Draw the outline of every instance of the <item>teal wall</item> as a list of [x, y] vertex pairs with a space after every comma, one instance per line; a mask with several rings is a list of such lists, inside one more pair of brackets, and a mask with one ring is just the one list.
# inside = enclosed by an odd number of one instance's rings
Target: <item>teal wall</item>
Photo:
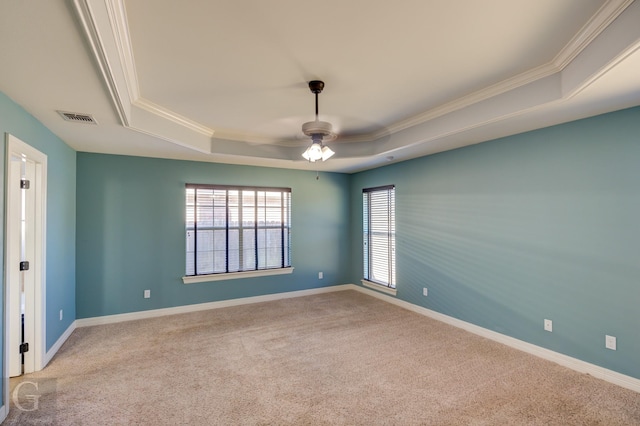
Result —
[[[77, 153], [77, 317], [83, 318], [140, 311], [342, 284], [347, 283], [350, 249], [345, 243], [348, 230], [349, 208], [348, 174], [322, 173], [317, 181], [315, 172], [97, 154]], [[292, 187], [292, 265], [295, 269], [292, 274], [191, 284], [184, 285], [181, 278], [185, 271], [185, 187], [186, 183], [199, 183]], [[143, 299], [143, 289], [151, 289], [151, 299]], [[324, 280], [317, 279], [319, 271], [324, 272]]]
[[[0, 192], [4, 204], [5, 153], [6, 133], [13, 135], [47, 155], [48, 159], [47, 213], [46, 217], [47, 227], [46, 262], [47, 266], [46, 285], [46, 339], [48, 351], [75, 319], [75, 205], [76, 155], [74, 151], [16, 103], [0, 92], [0, 132], [2, 139], [2, 148], [0, 152], [1, 183]], [[2, 217], [0, 235], [4, 235], [4, 206], [0, 211]], [[0, 247], [0, 263], [4, 265], [3, 243]], [[0, 292], [0, 306], [4, 307], [4, 292]], [[64, 309], [64, 319], [59, 321], [59, 309]], [[0, 358], [5, 354], [2, 348], [2, 339], [0, 339]], [[4, 313], [0, 318], [4, 328]]]
[[[640, 135], [640, 108], [633, 108], [405, 162], [353, 175], [351, 181], [352, 259], [351, 282], [359, 283], [362, 276], [361, 223], [361, 188], [396, 183], [397, 243], [397, 298], [595, 364], [635, 377], [640, 379], [640, 333]], [[605, 334], [617, 336], [618, 351], [604, 349]], [[544, 318], [553, 320], [553, 333], [543, 331]], [[428, 297], [421, 296], [423, 286], [429, 289]]]
[[[361, 189], [395, 183], [397, 206], [397, 298], [639, 379], [640, 325], [640, 225], [640, 108], [633, 108], [350, 175], [312, 172], [83, 153], [76, 153], [14, 102], [0, 92], [0, 132], [12, 134], [48, 155], [47, 266], [47, 350], [75, 319], [361, 282]], [[185, 182], [292, 187], [293, 194], [292, 241], [293, 274], [184, 285], [181, 280], [184, 270], [184, 186]], [[617, 336], [618, 351], [604, 349], [604, 334]], [[543, 332], [543, 318], [554, 320], [554, 333]], [[0, 176], [0, 196], [4, 200], [4, 169]], [[143, 289], [151, 289], [152, 299], [143, 299]], [[4, 149], [0, 151], [0, 167], [4, 168]], [[64, 321], [57, 319], [60, 308], [65, 310]], [[429, 288], [429, 297], [422, 297], [422, 287]], [[316, 278], [319, 271], [324, 272], [324, 281]], [[0, 265], [5, 260], [0, 244]]]

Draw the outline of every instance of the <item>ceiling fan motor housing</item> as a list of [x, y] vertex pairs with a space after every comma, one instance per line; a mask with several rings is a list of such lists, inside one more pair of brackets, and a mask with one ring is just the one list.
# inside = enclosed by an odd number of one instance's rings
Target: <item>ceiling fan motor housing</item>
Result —
[[333, 131], [332, 126], [330, 123], [318, 120], [318, 94], [321, 93], [324, 88], [324, 82], [319, 80], [313, 80], [308, 83], [311, 92], [315, 94], [316, 120], [311, 122], [307, 122], [302, 125], [302, 130], [305, 135], [312, 138], [313, 143], [320, 143], [325, 140], [326, 142], [335, 140], [337, 136]]
[[320, 136], [320, 140], [324, 140], [326, 142], [335, 140], [338, 136], [333, 132], [331, 124], [327, 122], [315, 120], [316, 121], [307, 122], [302, 125], [302, 130], [304, 134], [314, 139], [315, 134], [316, 135]]

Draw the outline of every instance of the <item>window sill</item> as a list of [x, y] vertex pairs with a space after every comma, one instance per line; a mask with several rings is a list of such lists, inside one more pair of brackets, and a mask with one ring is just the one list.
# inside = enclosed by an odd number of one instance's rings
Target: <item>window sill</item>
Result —
[[384, 285], [379, 284], [363, 279], [361, 281], [364, 286], [367, 287], [377, 290], [381, 292], [395, 296], [396, 296], [397, 290], [398, 289], [388, 287]]
[[220, 281], [234, 279], [257, 277], [276, 275], [291, 274], [295, 268], [289, 267], [287, 268], [269, 269], [250, 271], [204, 275], [192, 276], [184, 276], [182, 279], [184, 284], [189, 284], [205, 282]]

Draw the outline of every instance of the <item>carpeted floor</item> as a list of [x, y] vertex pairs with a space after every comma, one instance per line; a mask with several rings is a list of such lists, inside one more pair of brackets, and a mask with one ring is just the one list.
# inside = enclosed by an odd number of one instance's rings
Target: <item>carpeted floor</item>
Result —
[[437, 425], [640, 425], [640, 394], [576, 372], [354, 291], [339, 292], [130, 322], [77, 329], [45, 370], [12, 380], [12, 393], [23, 410], [35, 407], [27, 395], [39, 394], [38, 410], [24, 411], [13, 404], [6, 424], [113, 425]]

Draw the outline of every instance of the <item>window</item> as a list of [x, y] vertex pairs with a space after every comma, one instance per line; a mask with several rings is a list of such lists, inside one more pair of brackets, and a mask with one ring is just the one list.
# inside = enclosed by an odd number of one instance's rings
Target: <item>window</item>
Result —
[[186, 184], [186, 277], [195, 276], [287, 268], [291, 267], [291, 189], [210, 185]]
[[390, 289], [395, 289], [396, 285], [395, 256], [395, 185], [382, 186], [384, 187], [368, 188], [363, 190], [363, 243], [364, 277], [363, 284], [373, 283], [384, 286]]

